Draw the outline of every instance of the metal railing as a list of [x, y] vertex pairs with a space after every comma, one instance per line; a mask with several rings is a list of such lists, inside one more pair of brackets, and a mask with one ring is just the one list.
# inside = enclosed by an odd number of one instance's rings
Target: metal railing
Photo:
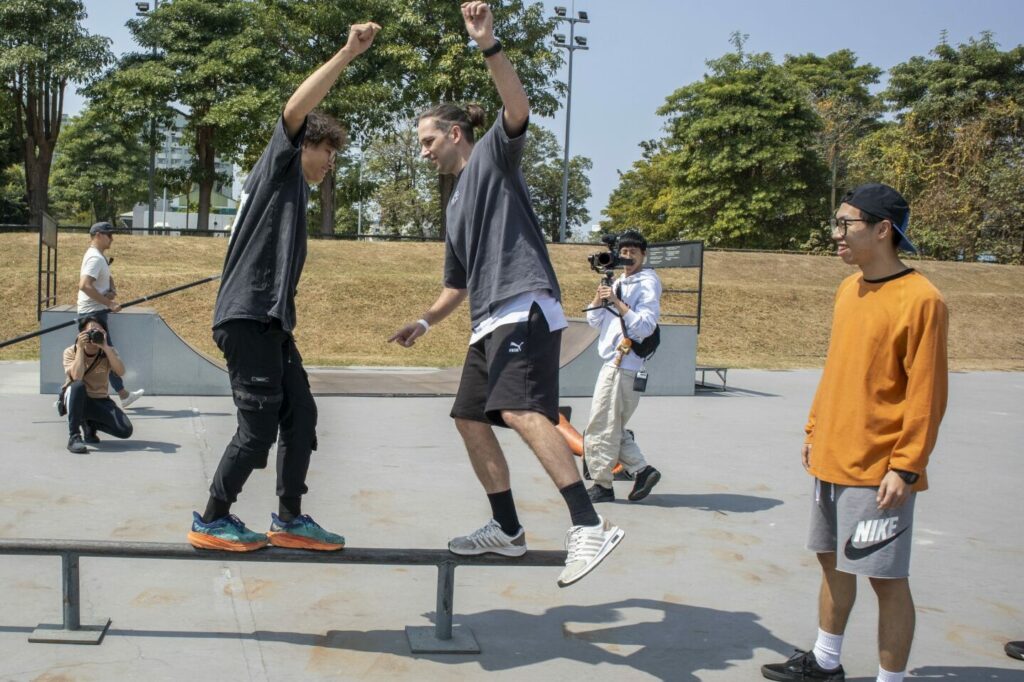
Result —
[[40, 624], [29, 637], [29, 642], [100, 644], [111, 622], [109, 618], [98, 624], [82, 625], [80, 612], [79, 558], [84, 557], [215, 561], [228, 563], [245, 562], [436, 566], [438, 570], [435, 625], [423, 627], [406, 626], [406, 633], [412, 653], [479, 653], [480, 649], [472, 632], [467, 626], [453, 627], [454, 571], [457, 566], [545, 567], [562, 566], [567, 555], [562, 551], [529, 551], [522, 557], [512, 558], [493, 555], [463, 556], [439, 549], [349, 548], [334, 553], [270, 547], [251, 552], [237, 552], [197, 549], [188, 544], [34, 539], [0, 539], [0, 555], [43, 556], [60, 556], [63, 597], [63, 622], [59, 624]]

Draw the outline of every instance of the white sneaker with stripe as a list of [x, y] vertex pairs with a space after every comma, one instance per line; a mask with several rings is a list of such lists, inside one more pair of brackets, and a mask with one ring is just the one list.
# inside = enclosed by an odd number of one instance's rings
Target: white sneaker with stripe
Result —
[[624, 536], [624, 531], [599, 515], [599, 524], [592, 526], [573, 525], [567, 533], [565, 543], [567, 553], [566, 564], [558, 580], [559, 587], [565, 587], [578, 581], [595, 568], [618, 544]]
[[449, 550], [455, 554], [464, 555], [477, 555], [487, 553], [494, 553], [505, 556], [514, 557], [522, 556], [527, 550], [524, 530], [521, 526], [516, 535], [512, 536], [506, 535], [495, 520], [491, 519], [487, 524], [468, 535], [454, 538], [449, 542]]

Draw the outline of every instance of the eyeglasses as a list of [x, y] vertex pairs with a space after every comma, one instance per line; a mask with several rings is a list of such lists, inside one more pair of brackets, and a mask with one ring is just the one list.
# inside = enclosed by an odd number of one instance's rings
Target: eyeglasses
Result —
[[853, 219], [844, 217], [840, 218], [834, 216], [829, 219], [829, 225], [832, 232], [834, 233], [838, 231], [840, 237], [845, 237], [851, 223], [859, 222], [870, 223], [870, 221], [863, 219]]

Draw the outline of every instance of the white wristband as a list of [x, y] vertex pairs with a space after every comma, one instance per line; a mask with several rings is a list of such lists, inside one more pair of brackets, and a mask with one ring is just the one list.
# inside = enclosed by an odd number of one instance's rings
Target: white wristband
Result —
[[429, 331], [431, 326], [426, 320], [421, 318], [422, 319], [417, 320], [417, 324], [421, 325], [424, 329], [424, 333], [428, 332]]

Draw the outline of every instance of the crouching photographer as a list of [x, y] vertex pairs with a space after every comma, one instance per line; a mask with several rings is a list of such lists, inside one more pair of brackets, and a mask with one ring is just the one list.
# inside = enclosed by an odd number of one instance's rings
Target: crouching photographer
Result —
[[[605, 275], [587, 312], [587, 321], [592, 327], [601, 328], [597, 350], [604, 362], [594, 389], [589, 423], [584, 434], [584, 458], [595, 485], [588, 490], [594, 503], [614, 501], [613, 470], [619, 462], [635, 482], [627, 498], [631, 501], [643, 500], [660, 479], [660, 473], [647, 463], [626, 424], [637, 408], [641, 394], [646, 388], [645, 359], [652, 354], [660, 338], [657, 322], [660, 312], [661, 281], [653, 269], [644, 267], [648, 242], [637, 230], [628, 230], [616, 238], [608, 236], [604, 239], [610, 252], [590, 256], [591, 268]], [[623, 274], [613, 281], [613, 270], [623, 267]]]
[[107, 330], [101, 320], [95, 317], [85, 317], [78, 321], [79, 332], [75, 344], [64, 350], [62, 363], [66, 373], [66, 381], [61, 390], [58, 406], [59, 414], [67, 416], [70, 434], [67, 447], [70, 452], [77, 454], [87, 453], [86, 445], [100, 442], [96, 432], [101, 431], [118, 438], [129, 438], [133, 432], [133, 426], [124, 412], [108, 395], [108, 375], [112, 372], [120, 377], [124, 375], [125, 367], [116, 350], [108, 344]]

